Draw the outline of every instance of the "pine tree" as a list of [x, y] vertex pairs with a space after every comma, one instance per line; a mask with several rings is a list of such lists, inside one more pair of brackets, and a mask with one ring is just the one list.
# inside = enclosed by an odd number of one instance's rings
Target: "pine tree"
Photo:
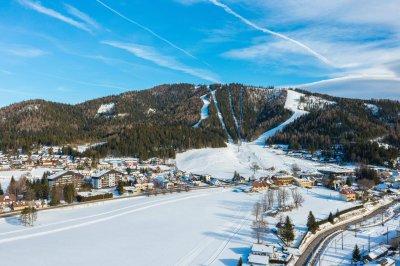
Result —
[[0, 184], [0, 195], [4, 195], [4, 192], [1, 186], [1, 182]]
[[125, 191], [124, 190], [123, 182], [122, 181], [118, 181], [117, 190], [119, 194], [119, 195], [123, 195]]
[[352, 186], [352, 182], [350, 177], [349, 176], [346, 180], [346, 185], [350, 187]]
[[328, 217], [328, 221], [332, 224], [334, 224], [334, 218], [332, 213], [331, 211]]
[[289, 216], [287, 216], [284, 224], [280, 231], [280, 235], [281, 237], [286, 243], [287, 244], [292, 241], [294, 240], [294, 231], [293, 224], [292, 224], [290, 219]]
[[17, 197], [16, 193], [17, 195], [16, 186], [16, 182], [14, 178], [14, 177], [13, 175], [10, 181], [10, 183], [7, 189], [7, 192], [10, 194], [15, 194]]
[[237, 264], [237, 266], [242, 266], [243, 263], [242, 258], [241, 256]]
[[338, 208], [337, 211], [335, 215], [335, 218], [339, 218], [340, 216]]
[[314, 234], [318, 229], [319, 227], [312, 212], [310, 211], [308, 216], [307, 223], [308, 230]]
[[361, 260], [361, 255], [358, 247], [357, 244], [356, 244], [353, 250], [352, 257], [353, 261], [357, 262]]
[[58, 192], [56, 186], [53, 186], [51, 189], [51, 199], [50, 204], [51, 206], [55, 206], [59, 204], [60, 202], [59, 195], [58, 197]]
[[63, 191], [64, 198], [66, 202], [71, 203], [74, 201], [75, 195], [75, 189], [73, 184], [68, 184], [64, 186]]

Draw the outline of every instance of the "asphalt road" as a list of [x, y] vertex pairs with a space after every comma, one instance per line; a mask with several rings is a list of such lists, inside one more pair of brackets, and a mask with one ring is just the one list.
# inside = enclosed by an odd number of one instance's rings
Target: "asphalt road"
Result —
[[339, 230], [346, 230], [346, 229], [349, 225], [353, 225], [359, 223], [365, 219], [368, 219], [379, 214], [382, 210], [386, 209], [391, 205], [395, 203], [396, 202], [392, 202], [379, 208], [371, 213], [356, 220], [353, 220], [343, 224], [334, 227], [318, 235], [308, 246], [302, 253], [295, 265], [296, 266], [300, 266], [307, 265], [307, 263], [312, 257], [312, 256], [318, 248], [323, 241], [324, 240], [332, 234], [338, 231]]

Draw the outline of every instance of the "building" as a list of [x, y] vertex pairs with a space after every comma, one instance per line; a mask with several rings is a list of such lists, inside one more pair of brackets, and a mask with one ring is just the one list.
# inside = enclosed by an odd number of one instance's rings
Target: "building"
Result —
[[307, 178], [294, 178], [294, 181], [295, 185], [299, 186], [300, 187], [310, 187], [314, 186], [314, 182], [311, 180]]
[[345, 201], [352, 201], [356, 200], [356, 196], [357, 196], [356, 192], [354, 191], [349, 187], [345, 187], [341, 189], [339, 193], [340, 193], [340, 198]]
[[75, 189], [76, 188], [80, 188], [81, 186], [84, 182], [84, 176], [81, 174], [71, 171], [67, 170], [69, 171], [61, 171], [49, 176], [48, 178], [49, 184], [50, 187], [57, 186], [63, 186], [67, 184], [74, 184]]
[[252, 189], [250, 190], [255, 191], [260, 191], [267, 190], [269, 188], [269, 184], [265, 181], [253, 181], [252, 185]]
[[124, 175], [124, 174], [120, 172], [113, 169], [108, 169], [110, 170], [104, 170], [92, 176], [92, 184], [93, 188], [97, 189], [114, 187], [117, 185], [119, 181], [123, 181], [125, 176]]
[[16, 203], [16, 196], [12, 194], [6, 194], [4, 195], [0, 195], [0, 206], [3, 207], [10, 207], [15, 201]]
[[249, 254], [248, 259], [248, 263], [251, 265], [269, 265], [269, 256], [273, 255], [275, 252], [275, 248], [272, 246], [263, 245], [259, 244], [253, 244], [251, 253]]
[[276, 175], [278, 176], [274, 176], [270, 179], [272, 179], [275, 185], [280, 186], [287, 185], [293, 182], [293, 176], [287, 175]]

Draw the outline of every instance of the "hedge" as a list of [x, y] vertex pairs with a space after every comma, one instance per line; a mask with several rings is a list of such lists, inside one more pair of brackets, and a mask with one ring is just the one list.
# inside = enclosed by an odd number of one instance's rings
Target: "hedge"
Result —
[[112, 193], [107, 193], [105, 194], [100, 194], [86, 197], [79, 195], [77, 197], [77, 201], [80, 202], [84, 202], [96, 200], [107, 199], [114, 197]]

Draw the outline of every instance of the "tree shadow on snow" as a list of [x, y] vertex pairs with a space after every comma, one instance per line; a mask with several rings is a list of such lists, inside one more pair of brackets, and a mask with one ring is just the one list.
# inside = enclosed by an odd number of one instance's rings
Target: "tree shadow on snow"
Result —
[[220, 259], [220, 261], [223, 265], [228, 266], [236, 266], [238, 262], [238, 260], [232, 259]]
[[14, 216], [10, 216], [12, 217], [6, 217], [5, 220], [8, 224], [16, 226], [20, 226], [21, 224], [21, 223], [18, 217]]

